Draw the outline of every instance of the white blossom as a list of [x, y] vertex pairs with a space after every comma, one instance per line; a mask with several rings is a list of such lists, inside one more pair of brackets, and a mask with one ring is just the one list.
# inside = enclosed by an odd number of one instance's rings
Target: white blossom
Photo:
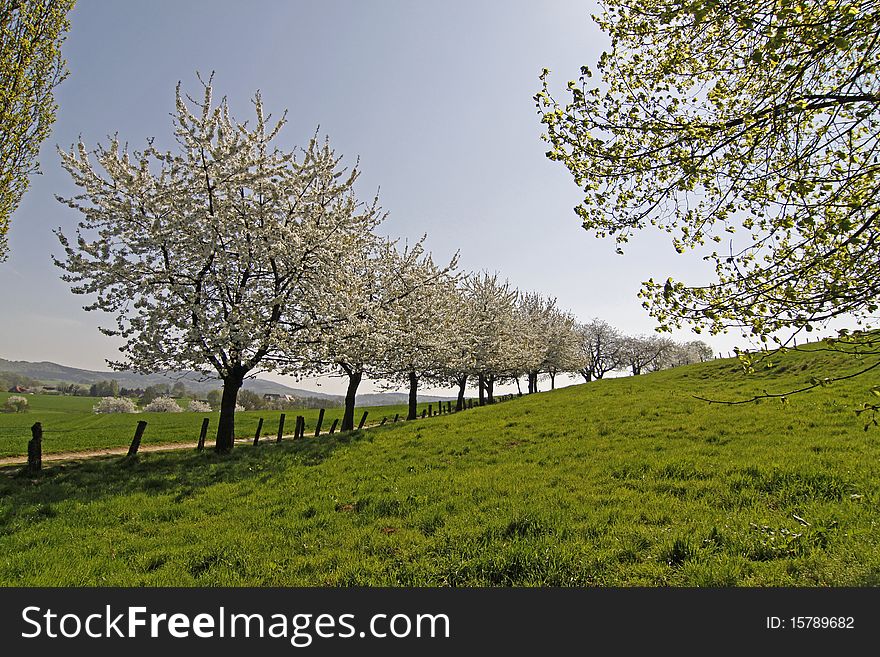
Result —
[[177, 401], [169, 397], [158, 397], [145, 406], [143, 410], [146, 412], [155, 412], [176, 413], [183, 412], [183, 410], [177, 402]]
[[189, 412], [204, 413], [208, 413], [213, 411], [211, 405], [206, 402], [193, 399], [189, 401], [187, 409]]
[[27, 410], [29, 402], [28, 402], [27, 398], [17, 395], [11, 395], [4, 401], [4, 409], [8, 412], [23, 412]]
[[97, 404], [93, 406], [93, 412], [97, 414], [126, 413], [135, 413], [139, 412], [137, 406], [131, 399], [122, 397], [103, 397]]
[[214, 106], [210, 80], [199, 103], [187, 98], [178, 85], [174, 123], [177, 151], [161, 152], [150, 143], [142, 152], [128, 152], [116, 137], [90, 155], [83, 143], [61, 154], [62, 163], [82, 193], [63, 202], [83, 215], [74, 240], [57, 230], [66, 258], [57, 261], [74, 293], [93, 295], [95, 300], [85, 308], [114, 314], [117, 325], [101, 331], [123, 338], [122, 359], [111, 366], [143, 372], [190, 369], [209, 374], [212, 369], [225, 382], [216, 449], [227, 452], [233, 445], [235, 399], [245, 377], [297, 360], [333, 319], [317, 311], [332, 306], [325, 299], [340, 293], [340, 254], [359, 244], [383, 217], [376, 205], [363, 206], [351, 190], [359, 172], [344, 169], [328, 142], [314, 139], [299, 153], [281, 151], [272, 144], [286, 118], [270, 126], [259, 93], [254, 97], [255, 120], [251, 125], [231, 119], [225, 99]]

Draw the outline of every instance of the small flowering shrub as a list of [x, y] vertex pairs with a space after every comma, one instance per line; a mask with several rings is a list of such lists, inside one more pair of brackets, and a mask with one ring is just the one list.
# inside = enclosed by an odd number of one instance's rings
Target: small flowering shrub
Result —
[[97, 414], [112, 413], [138, 413], [137, 407], [131, 399], [115, 397], [105, 397], [93, 407], [93, 412]]
[[191, 400], [188, 405], [188, 411], [192, 412], [203, 413], [212, 412], [212, 408], [211, 405], [205, 402], [197, 400]]
[[9, 396], [4, 403], [4, 410], [8, 412], [23, 412], [27, 411], [28, 405], [28, 400], [24, 397], [16, 395]]
[[145, 412], [166, 412], [173, 413], [182, 412], [183, 410], [174, 399], [167, 397], [158, 397], [148, 404], [144, 409]]

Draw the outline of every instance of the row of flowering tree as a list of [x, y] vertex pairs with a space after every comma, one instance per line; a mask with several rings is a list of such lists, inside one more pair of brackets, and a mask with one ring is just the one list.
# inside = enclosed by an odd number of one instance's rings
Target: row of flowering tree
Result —
[[375, 230], [386, 216], [376, 200], [363, 204], [353, 192], [358, 169], [346, 170], [328, 142], [313, 138], [305, 148], [287, 152], [274, 145], [286, 117], [271, 124], [258, 93], [253, 100], [256, 118], [251, 125], [232, 119], [225, 99], [215, 104], [210, 79], [200, 100], [192, 99], [177, 88], [174, 120], [176, 151], [161, 151], [150, 142], [143, 151], [130, 152], [115, 139], [91, 152], [82, 142], [61, 155], [62, 163], [82, 193], [62, 201], [82, 215], [74, 239], [56, 230], [65, 257], [54, 259], [74, 292], [93, 296], [86, 308], [112, 314], [116, 324], [101, 331], [122, 339], [122, 358], [111, 366], [142, 372], [186, 369], [218, 376], [223, 382], [216, 446], [221, 453], [233, 448], [235, 403], [245, 378], [267, 371], [299, 375], [336, 368], [350, 378], [344, 428], [352, 429], [355, 392], [366, 371], [386, 379], [403, 375], [413, 381], [435, 367], [439, 345], [424, 337], [447, 312], [439, 290], [454, 284], [455, 261], [437, 267], [421, 242], [402, 250], [395, 241], [379, 237]]
[[602, 378], [610, 372], [621, 371], [636, 375], [677, 366], [702, 362], [713, 358], [712, 348], [704, 342], [696, 340], [681, 343], [664, 336], [627, 336], [603, 320], [595, 319], [590, 322], [576, 326], [579, 366], [577, 371], [587, 382]]
[[537, 391], [539, 376], [548, 375], [553, 386], [558, 372], [588, 372], [600, 379], [610, 365], [585, 349], [584, 330], [550, 298], [519, 292], [493, 274], [459, 274], [456, 259], [438, 265], [424, 247], [424, 238], [409, 246], [375, 232], [386, 215], [375, 198], [364, 204], [353, 192], [359, 169], [346, 169], [327, 141], [313, 138], [305, 148], [287, 152], [273, 145], [286, 119], [270, 122], [258, 93], [253, 100], [255, 115], [252, 125], [231, 118], [225, 99], [215, 104], [210, 80], [198, 101], [176, 90], [175, 151], [162, 151], [150, 141], [144, 150], [131, 152], [116, 139], [90, 152], [82, 142], [60, 156], [81, 194], [61, 201], [82, 214], [74, 238], [56, 230], [65, 255], [55, 260], [74, 293], [92, 295], [87, 310], [100, 310], [113, 316], [116, 324], [100, 330], [121, 339], [122, 358], [111, 366], [145, 373], [166, 370], [194, 370], [223, 380], [216, 448], [221, 453], [233, 448], [236, 403], [245, 378], [267, 371], [299, 376], [334, 373], [348, 378], [343, 430], [353, 429], [357, 389], [365, 377], [409, 388], [409, 418], [415, 418], [418, 389], [422, 383], [457, 386], [460, 409], [468, 385], [476, 384], [481, 402], [493, 402], [495, 385], [527, 378], [529, 392]]

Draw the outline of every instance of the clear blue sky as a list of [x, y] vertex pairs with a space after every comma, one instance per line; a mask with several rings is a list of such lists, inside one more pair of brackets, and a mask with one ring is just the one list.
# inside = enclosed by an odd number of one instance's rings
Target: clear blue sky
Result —
[[[215, 74], [215, 92], [227, 96], [236, 118], [247, 118], [256, 89], [275, 116], [288, 108], [290, 121], [280, 137], [283, 147], [302, 146], [318, 127], [350, 164], [361, 158], [360, 194], [367, 199], [379, 188], [382, 205], [391, 212], [383, 232], [413, 239], [427, 231], [431, 250], [442, 260], [458, 250], [463, 270], [498, 270], [517, 287], [556, 296], [560, 305], [585, 320], [598, 316], [630, 334], [651, 333], [654, 324], [635, 297], [642, 280], [673, 275], [695, 282], [704, 276], [698, 259], [677, 256], [664, 236], [645, 235], [633, 242], [624, 257], [615, 255], [613, 245], [586, 234], [572, 210], [581, 196], [563, 167], [548, 160], [533, 99], [541, 67], [549, 67], [559, 88], [576, 75], [581, 64], [594, 64], [606, 41], [589, 18], [596, 4], [566, 0], [542, 1], [289, 0], [285, 1], [150, 0], [80, 0], [71, 15], [72, 29], [63, 49], [71, 74], [55, 94], [60, 106], [55, 129], [41, 150], [42, 170], [12, 220], [10, 259], [0, 265], [0, 300], [6, 314], [0, 324], [0, 358], [50, 361], [91, 369], [106, 369], [104, 359], [116, 357], [116, 343], [96, 331], [102, 317], [82, 311], [85, 298], [71, 294], [49, 256], [61, 253], [51, 228], [60, 226], [70, 233], [79, 216], [53, 199], [77, 192], [58, 163], [55, 145], [67, 148], [80, 137], [91, 147], [115, 132], [134, 149], [153, 136], [159, 145], [171, 146], [171, 120], [176, 82], [197, 93], [196, 71]], [[719, 352], [741, 342], [737, 336], [705, 339]], [[341, 383], [323, 380], [321, 391], [338, 392]], [[673, 336], [683, 340], [697, 337], [683, 333]]]

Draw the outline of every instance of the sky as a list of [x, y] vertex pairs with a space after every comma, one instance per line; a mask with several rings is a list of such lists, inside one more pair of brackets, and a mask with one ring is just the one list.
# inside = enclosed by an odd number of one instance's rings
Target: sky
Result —
[[[573, 210], [581, 195], [563, 165], [546, 160], [540, 120], [532, 97], [539, 89], [541, 68], [551, 68], [554, 87], [561, 90], [583, 64], [594, 65], [607, 42], [590, 18], [597, 4], [564, 0], [423, 1], [419, 0], [169, 0], [79, 0], [71, 15], [72, 28], [62, 49], [71, 75], [55, 92], [59, 108], [53, 132], [40, 149], [41, 170], [12, 219], [9, 260], [0, 264], [0, 358], [52, 362], [89, 369], [107, 369], [105, 359], [117, 358], [119, 343], [97, 331], [110, 318], [81, 309], [89, 299], [71, 293], [50, 257], [62, 253], [52, 228], [73, 233], [79, 215], [55, 200], [78, 192], [59, 162], [56, 147], [67, 148], [81, 138], [90, 149], [114, 134], [137, 150], [153, 137], [159, 147], [172, 147], [171, 122], [176, 84], [198, 96], [200, 88], [196, 74], [214, 75], [215, 96], [226, 96], [236, 119], [252, 116], [251, 98], [258, 89], [268, 110], [276, 117], [288, 109], [288, 122], [278, 139], [285, 150], [305, 145], [317, 129], [350, 166], [359, 161], [358, 195], [369, 200], [377, 192], [389, 216], [379, 232], [414, 241], [425, 233], [436, 261], [448, 260], [457, 251], [463, 271], [497, 271], [519, 289], [547, 294], [583, 321], [599, 317], [628, 334], [652, 334], [655, 324], [636, 296], [643, 280], [671, 277], [694, 283], [708, 280], [708, 271], [700, 258], [676, 254], [666, 236], [647, 233], [632, 240], [624, 256], [615, 255], [612, 241], [596, 239], [583, 230]], [[266, 375], [261, 378], [332, 393], [345, 391], [340, 378], [303, 379]], [[679, 340], [702, 339], [724, 353], [744, 343], [740, 335], [698, 336], [680, 331], [671, 337]], [[361, 392], [378, 390], [374, 382], [364, 382]]]

